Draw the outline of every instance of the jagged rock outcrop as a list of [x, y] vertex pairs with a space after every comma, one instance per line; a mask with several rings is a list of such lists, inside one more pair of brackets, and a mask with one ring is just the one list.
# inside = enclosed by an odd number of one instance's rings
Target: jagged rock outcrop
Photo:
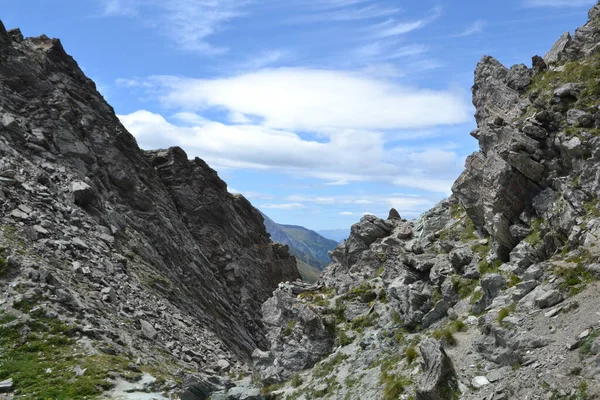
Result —
[[[58, 41], [45, 36], [24, 39], [19, 30], [6, 31], [0, 22], [0, 223], [0, 284], [3, 288], [2, 315], [12, 313], [27, 321], [30, 304], [40, 304], [47, 313], [77, 327], [113, 355], [142, 356], [146, 363], [169, 365], [180, 361], [186, 370], [221, 368], [216, 361], [232, 362], [239, 371], [255, 347], [267, 344], [259, 308], [281, 281], [299, 279], [294, 260], [285, 247], [271, 243], [259, 212], [242, 196], [228, 194], [226, 184], [200, 159], [190, 160], [181, 148], [144, 152], [119, 121], [114, 112]], [[21, 382], [14, 380], [17, 391]]]
[[[323, 318], [335, 316], [336, 340], [332, 353], [309, 370], [301, 371], [275, 393], [295, 399], [310, 399], [327, 395], [332, 398], [391, 399], [482, 399], [503, 400], [517, 398], [575, 399], [599, 398], [600, 326], [596, 313], [600, 271], [600, 4], [591, 9], [588, 23], [571, 35], [561, 37], [544, 59], [534, 55], [532, 69], [522, 64], [507, 68], [488, 55], [477, 65], [473, 90], [477, 128], [472, 134], [479, 142], [480, 151], [467, 158], [465, 170], [452, 187], [453, 195], [414, 221], [403, 221], [392, 211], [386, 221], [369, 215], [353, 226], [350, 238], [332, 252], [332, 263], [321, 275], [319, 292], [303, 293], [297, 299]], [[416, 359], [422, 360], [423, 372], [413, 367]], [[278, 359], [294, 356], [281, 352]]]

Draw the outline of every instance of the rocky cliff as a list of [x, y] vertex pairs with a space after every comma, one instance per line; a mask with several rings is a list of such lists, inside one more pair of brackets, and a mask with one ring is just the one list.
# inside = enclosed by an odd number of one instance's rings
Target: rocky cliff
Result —
[[318, 285], [309, 288], [283, 284], [262, 307], [271, 346], [254, 351], [255, 369], [267, 391], [286, 399], [334, 398], [339, 399], [580, 399], [600, 398], [600, 324], [597, 311], [600, 269], [600, 4], [590, 9], [588, 22], [573, 35], [564, 34], [545, 57], [534, 56], [531, 68], [523, 64], [507, 68], [489, 55], [476, 66], [473, 94], [478, 129], [470, 134], [479, 142], [480, 150], [468, 158], [465, 170], [453, 186], [453, 195], [415, 221], [405, 221], [394, 211], [386, 221], [369, 215], [352, 227], [351, 236], [332, 253], [332, 263], [324, 270]]
[[25, 39], [18, 29], [6, 31], [0, 22], [0, 252], [1, 320], [0, 380], [20, 398], [82, 398], [111, 387], [109, 379], [149, 372], [171, 383], [170, 390], [178, 386], [175, 380], [198, 370], [242, 371], [253, 349], [268, 344], [259, 308], [281, 281], [293, 281], [300, 276], [286, 247], [271, 243], [260, 214], [242, 195], [229, 195], [226, 184], [201, 159], [190, 160], [180, 148], [143, 152], [118, 120], [113, 111], [58, 41], [44, 36]]

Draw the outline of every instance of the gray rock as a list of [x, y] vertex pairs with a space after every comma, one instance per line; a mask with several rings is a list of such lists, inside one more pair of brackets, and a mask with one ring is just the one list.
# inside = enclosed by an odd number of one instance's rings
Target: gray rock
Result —
[[457, 248], [453, 250], [449, 253], [449, 258], [452, 265], [457, 271], [461, 271], [462, 267], [470, 263], [473, 258], [473, 253], [470, 248], [464, 247], [460, 247], [462, 248]]
[[479, 389], [485, 386], [490, 384], [490, 381], [484, 376], [476, 376], [471, 380], [471, 384], [475, 389]]
[[544, 60], [548, 65], [554, 64], [561, 60], [564, 51], [571, 41], [571, 36], [570, 32], [566, 32], [556, 41], [549, 52], [545, 55]]
[[148, 339], [153, 340], [157, 337], [158, 333], [154, 327], [149, 322], [145, 320], [141, 320], [140, 322], [142, 335]]
[[419, 380], [416, 395], [417, 400], [443, 400], [450, 399], [453, 392], [458, 391], [458, 383], [455, 371], [451, 361], [440, 343], [432, 339], [426, 339], [420, 343], [419, 347], [423, 360], [423, 373]]
[[553, 289], [546, 292], [540, 296], [535, 299], [534, 305], [539, 308], [546, 308], [551, 307], [559, 303], [564, 300], [562, 294], [557, 290]]
[[14, 389], [14, 383], [12, 378], [11, 378], [1, 381], [0, 382], [0, 393], [8, 393], [13, 391]]

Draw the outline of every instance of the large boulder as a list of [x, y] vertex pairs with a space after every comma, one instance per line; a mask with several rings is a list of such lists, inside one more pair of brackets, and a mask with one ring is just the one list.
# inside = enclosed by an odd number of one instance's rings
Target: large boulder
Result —
[[458, 380], [454, 368], [441, 343], [432, 339], [426, 339], [420, 343], [419, 349], [423, 358], [423, 372], [419, 380], [416, 395], [417, 400], [452, 400], [458, 391]]

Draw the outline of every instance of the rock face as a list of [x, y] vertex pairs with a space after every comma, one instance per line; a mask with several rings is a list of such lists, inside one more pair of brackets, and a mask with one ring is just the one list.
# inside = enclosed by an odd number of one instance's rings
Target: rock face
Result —
[[[35, 296], [60, 301], [64, 306], [80, 312], [81, 324], [112, 331], [119, 317], [135, 321], [137, 332], [148, 340], [173, 341], [177, 344], [168, 351], [200, 367], [225, 354], [233, 360], [248, 359], [254, 347], [267, 344], [259, 308], [280, 282], [299, 278], [294, 261], [284, 246], [273, 244], [265, 230], [260, 213], [242, 196], [229, 194], [226, 185], [208, 165], [198, 158], [190, 160], [181, 148], [144, 152], [120, 123], [115, 114], [58, 40], [44, 36], [24, 39], [19, 31], [7, 31], [0, 25], [0, 200], [2, 207], [0, 225], [24, 240], [25, 247], [37, 255], [33, 275], [39, 281], [39, 269], [42, 265], [54, 280], [51, 289], [61, 286], [62, 295], [46, 293], [47, 285]], [[30, 279], [25, 275], [27, 259], [8, 246], [5, 256], [12, 257], [15, 268], [0, 278], [3, 289], [15, 278]], [[190, 332], [189, 340], [175, 332], [192, 328], [187, 322], [213, 339], [202, 339]], [[97, 301], [110, 304], [114, 318], [97, 313]], [[142, 301], [150, 302], [141, 309]]]

